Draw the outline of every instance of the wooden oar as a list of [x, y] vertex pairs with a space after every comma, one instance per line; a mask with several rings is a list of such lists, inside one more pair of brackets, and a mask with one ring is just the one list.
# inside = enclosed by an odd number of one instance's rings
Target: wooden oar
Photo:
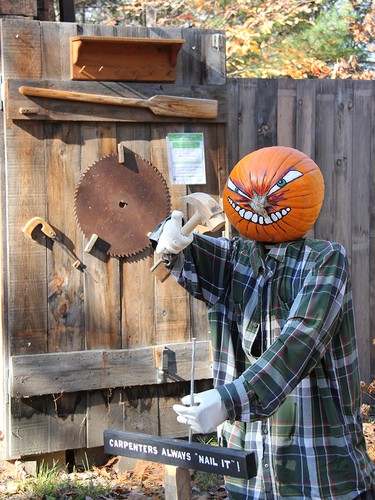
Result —
[[85, 93], [26, 86], [22, 86], [18, 89], [20, 93], [27, 96], [42, 97], [100, 104], [108, 104], [120, 106], [130, 106], [147, 108], [156, 115], [161, 116], [168, 116], [194, 118], [216, 119], [218, 110], [218, 102], [215, 100], [196, 98], [174, 96], [158, 95], [153, 96], [148, 99], [134, 98]]

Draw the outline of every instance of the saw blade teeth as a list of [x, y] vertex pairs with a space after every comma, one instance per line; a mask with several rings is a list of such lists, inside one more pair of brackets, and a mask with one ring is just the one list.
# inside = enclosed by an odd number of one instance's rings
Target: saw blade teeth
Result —
[[148, 250], [150, 249], [150, 246], [145, 246], [145, 247], [139, 250], [134, 252], [118, 254], [112, 253], [109, 250], [107, 254], [112, 257], [122, 258], [127, 259], [138, 257], [142, 254], [143, 254]]

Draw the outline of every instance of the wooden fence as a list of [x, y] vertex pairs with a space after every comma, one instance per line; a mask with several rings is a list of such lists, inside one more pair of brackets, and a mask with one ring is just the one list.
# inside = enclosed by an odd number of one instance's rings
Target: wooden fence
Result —
[[375, 240], [375, 209], [372, 205], [374, 193], [375, 173], [375, 81], [329, 80], [268, 80], [236, 79], [227, 81], [228, 93], [228, 118], [227, 137], [229, 166], [234, 165], [238, 159], [255, 149], [272, 145], [281, 145], [294, 147], [303, 151], [317, 162], [323, 173], [325, 181], [325, 199], [321, 213], [311, 234], [317, 238], [337, 241], [344, 245], [348, 254], [350, 263], [362, 379], [368, 382], [375, 377], [375, 361], [373, 340], [375, 336]]

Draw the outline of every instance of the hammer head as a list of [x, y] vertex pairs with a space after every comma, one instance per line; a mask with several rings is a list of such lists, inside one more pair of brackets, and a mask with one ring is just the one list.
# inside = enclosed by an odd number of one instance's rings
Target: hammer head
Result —
[[218, 230], [223, 227], [225, 223], [225, 219], [223, 213], [223, 209], [214, 198], [207, 194], [202, 192], [197, 192], [185, 196], [180, 199], [194, 206], [200, 216], [201, 224], [206, 225], [210, 231], [214, 231]]

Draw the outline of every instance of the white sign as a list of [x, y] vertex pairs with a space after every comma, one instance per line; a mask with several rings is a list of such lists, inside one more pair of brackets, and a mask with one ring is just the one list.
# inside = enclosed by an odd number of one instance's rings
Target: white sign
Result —
[[204, 144], [203, 133], [171, 133], [167, 135], [167, 147], [170, 176], [170, 180], [172, 184], [206, 184], [206, 176], [204, 150]]

